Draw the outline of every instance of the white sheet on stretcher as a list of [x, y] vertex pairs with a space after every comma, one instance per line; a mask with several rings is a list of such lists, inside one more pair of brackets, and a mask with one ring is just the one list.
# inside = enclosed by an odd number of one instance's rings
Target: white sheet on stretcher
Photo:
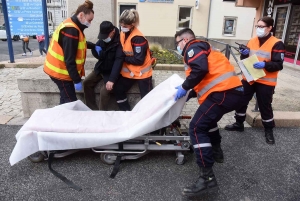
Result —
[[141, 100], [138, 103], [131, 111], [124, 112], [122, 111], [92, 111], [84, 104], [80, 101], [73, 102], [61, 105], [48, 109], [39, 109], [35, 111], [29, 119], [23, 126], [16, 135], [17, 142], [10, 157], [10, 164], [13, 165], [28, 156], [38, 151], [53, 150], [64, 150], [90, 148], [100, 146], [107, 145], [124, 141], [140, 136], [169, 125], [179, 116], [186, 100], [186, 97], [174, 102], [176, 91], [175, 87], [182, 84], [183, 80], [176, 73], [156, 87]]

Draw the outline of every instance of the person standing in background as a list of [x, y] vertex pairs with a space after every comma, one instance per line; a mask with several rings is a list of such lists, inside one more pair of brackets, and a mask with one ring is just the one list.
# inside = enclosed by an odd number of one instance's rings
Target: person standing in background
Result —
[[274, 22], [273, 18], [265, 16], [258, 20], [256, 27], [256, 36], [251, 39], [250, 40], [247, 45], [248, 49], [240, 49], [241, 56], [241, 60], [253, 55], [256, 54], [259, 61], [253, 64], [253, 68], [257, 69], [261, 69], [267, 74], [263, 77], [254, 81], [248, 82], [243, 75], [242, 83], [245, 89], [243, 99], [242, 98], [243, 105], [235, 111], [235, 116], [236, 122], [230, 125], [225, 126], [225, 130], [232, 131], [244, 131], [244, 122], [246, 118], [246, 113], [249, 102], [256, 92], [257, 101], [265, 134], [266, 143], [271, 144], [275, 144], [275, 139], [273, 133], [273, 129], [275, 124], [272, 106], [273, 95], [277, 81], [278, 72], [283, 69], [283, 65], [285, 50], [285, 45], [281, 40], [271, 35], [271, 31], [273, 28]]
[[43, 55], [43, 51], [46, 55], [47, 53], [47, 52], [44, 47], [44, 43], [45, 37], [44, 35], [37, 35], [36, 37], [39, 44], [39, 49], [41, 56], [40, 57], [44, 56]]
[[29, 50], [30, 53], [29, 53], [31, 57], [33, 54], [33, 53], [29, 47], [28, 48], [29, 42], [29, 36], [25, 35], [20, 35], [20, 39], [22, 40], [22, 44], [23, 52], [22, 56], [26, 56], [26, 53], [25, 46], [27, 50]]

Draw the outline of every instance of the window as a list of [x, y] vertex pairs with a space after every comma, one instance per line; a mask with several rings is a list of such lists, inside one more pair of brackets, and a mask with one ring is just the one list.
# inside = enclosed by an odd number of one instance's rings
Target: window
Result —
[[177, 24], [177, 30], [180, 30], [184, 28], [191, 28], [191, 21], [192, 11], [192, 7], [179, 7], [178, 19]]
[[136, 5], [120, 5], [120, 10], [119, 17], [121, 15], [123, 11], [129, 9], [127, 10], [134, 8], [132, 9], [136, 9]]
[[1, 4], [0, 7], [0, 13], [3, 13], [2, 6]]
[[236, 31], [237, 17], [224, 17], [223, 30], [223, 35], [226, 36], [234, 36], [236, 35]]

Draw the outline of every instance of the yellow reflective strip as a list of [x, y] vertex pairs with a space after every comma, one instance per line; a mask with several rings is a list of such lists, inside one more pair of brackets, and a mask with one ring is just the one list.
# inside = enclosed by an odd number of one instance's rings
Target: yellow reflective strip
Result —
[[52, 56], [59, 60], [63, 62], [65, 61], [64, 58], [64, 56], [59, 54], [55, 52], [54, 52], [52, 48], [49, 48], [48, 51]]
[[85, 60], [83, 59], [76, 59], [75, 62], [76, 60], [76, 64], [83, 64]]
[[[55, 72], [65, 75], [69, 75], [68, 71], [63, 69], [61, 69], [57, 67], [55, 67], [55, 66], [51, 64], [46, 60], [45, 62], [47, 67]], [[81, 70], [79, 70], [78, 72], [79, 76], [81, 74]]]
[[78, 45], [78, 49], [85, 49], [86, 45], [86, 42], [79, 42]]
[[47, 67], [53, 71], [64, 75], [69, 75], [68, 71], [63, 69], [58, 68], [51, 64], [46, 60], [45, 62]]

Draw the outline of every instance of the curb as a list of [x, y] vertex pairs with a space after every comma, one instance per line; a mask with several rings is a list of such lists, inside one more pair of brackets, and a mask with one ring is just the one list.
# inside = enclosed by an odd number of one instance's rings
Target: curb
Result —
[[[282, 111], [273, 111], [274, 117], [274, 119], [276, 127], [299, 127], [300, 125], [300, 112]], [[246, 114], [246, 122], [252, 127], [263, 127], [262, 123], [261, 118], [260, 112], [255, 112], [251, 110], [254, 108], [254, 101], [250, 101], [248, 107]]]

